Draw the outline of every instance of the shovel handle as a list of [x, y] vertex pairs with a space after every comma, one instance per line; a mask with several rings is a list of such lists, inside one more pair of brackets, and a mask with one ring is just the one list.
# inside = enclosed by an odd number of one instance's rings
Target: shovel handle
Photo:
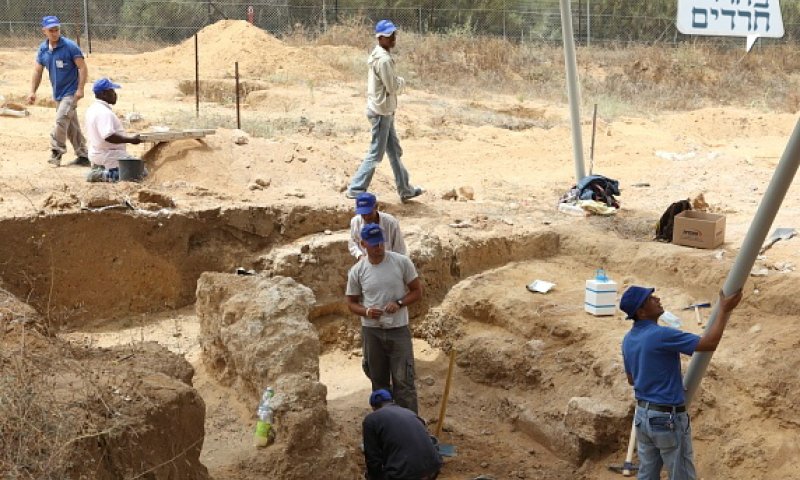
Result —
[[449, 363], [444, 392], [441, 402], [439, 416], [435, 433], [437, 439], [441, 434], [444, 424], [446, 410], [450, 389], [453, 370], [456, 357], [455, 348], [451, 348], [449, 359]]
[[694, 309], [697, 325], [700, 326], [702, 325], [702, 321], [700, 313], [700, 308], [699, 306], [695, 306]]

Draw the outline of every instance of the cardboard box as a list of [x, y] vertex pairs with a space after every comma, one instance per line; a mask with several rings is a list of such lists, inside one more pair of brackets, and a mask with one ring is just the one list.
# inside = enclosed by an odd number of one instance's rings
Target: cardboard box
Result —
[[713, 249], [724, 243], [725, 229], [726, 220], [724, 215], [713, 214], [690, 210], [685, 210], [674, 217], [674, 226], [672, 243], [687, 246], [706, 249]]

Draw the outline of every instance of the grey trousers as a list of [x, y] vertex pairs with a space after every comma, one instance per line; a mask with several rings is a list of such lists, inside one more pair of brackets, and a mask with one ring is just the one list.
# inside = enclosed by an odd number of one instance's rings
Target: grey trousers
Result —
[[55, 125], [51, 133], [51, 149], [63, 154], [67, 152], [66, 142], [68, 137], [77, 157], [87, 157], [87, 150], [86, 141], [82, 133], [78, 117], [76, 110], [77, 106], [73, 96], [64, 96], [57, 104]]
[[391, 329], [385, 329], [362, 326], [361, 333], [362, 337], [365, 363], [364, 369], [371, 381], [373, 391], [384, 388], [392, 392], [395, 403], [403, 407], [418, 413], [417, 395], [415, 385], [414, 357], [411, 332], [407, 326]]

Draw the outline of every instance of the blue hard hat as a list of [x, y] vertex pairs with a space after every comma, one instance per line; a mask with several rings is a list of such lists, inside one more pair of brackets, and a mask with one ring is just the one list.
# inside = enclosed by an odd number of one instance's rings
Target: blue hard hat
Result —
[[363, 192], [357, 196], [356, 201], [356, 207], [355, 212], [360, 215], [369, 214], [373, 211], [376, 205], [376, 198], [374, 194], [367, 192]]
[[375, 28], [375, 32], [376, 36], [391, 36], [397, 29], [397, 28], [392, 21], [383, 19], [377, 22]]
[[627, 314], [627, 319], [635, 319], [636, 312], [644, 303], [650, 295], [654, 292], [655, 288], [648, 288], [637, 286], [630, 286], [623, 294], [620, 300], [620, 309]]
[[383, 233], [381, 227], [377, 224], [367, 224], [362, 227], [360, 234], [362, 240], [370, 246], [374, 247], [384, 242], [384, 238]]
[[41, 23], [42, 27], [47, 29], [60, 26], [60, 20], [55, 16], [44, 16], [42, 19]]
[[378, 407], [383, 403], [392, 401], [392, 395], [388, 390], [384, 389], [379, 389], [373, 392], [372, 392], [369, 398], [369, 402], [372, 407]]
[[121, 88], [120, 85], [113, 82], [106, 77], [104, 77], [94, 82], [93, 87], [93, 92], [96, 94], [103, 91], [108, 90], [113, 90]]

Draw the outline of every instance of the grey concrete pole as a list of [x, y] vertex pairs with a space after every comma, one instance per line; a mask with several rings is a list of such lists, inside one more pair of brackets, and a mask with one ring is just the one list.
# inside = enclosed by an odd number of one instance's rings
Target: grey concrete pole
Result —
[[[747, 279], [782, 202], [794, 178], [800, 163], [800, 119], [794, 129], [768, 187], [760, 204], [731, 270], [722, 288], [723, 294], [727, 296], [741, 288]], [[696, 352], [692, 358], [684, 378], [684, 387], [686, 391], [686, 403], [690, 404], [695, 395], [712, 357], [714, 352]], [[710, 329], [717, 318], [719, 306], [717, 302], [714, 307], [710, 316], [706, 330]]]
[[576, 183], [585, 177], [585, 169], [583, 155], [582, 135], [580, 121], [580, 95], [578, 85], [574, 37], [572, 24], [570, 0], [560, 0], [562, 31], [567, 79], [567, 87], [570, 111], [575, 169]]

